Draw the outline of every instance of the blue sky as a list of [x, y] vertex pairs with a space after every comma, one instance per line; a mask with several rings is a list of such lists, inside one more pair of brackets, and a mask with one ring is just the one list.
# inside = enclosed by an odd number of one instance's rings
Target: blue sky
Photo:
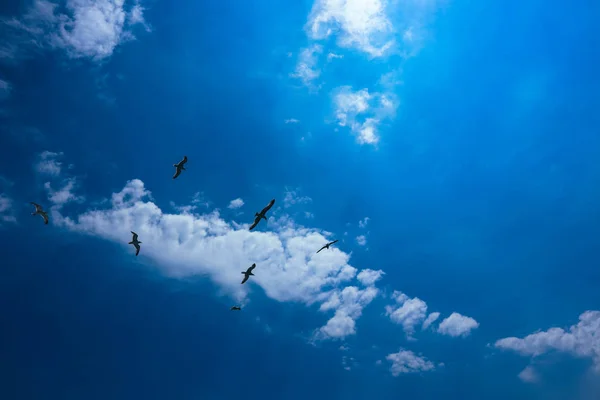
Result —
[[[222, 2], [126, 0], [40, 0], [0, 4], [0, 237], [3, 251], [0, 272], [0, 351], [2, 355], [0, 397], [8, 399], [260, 399], [596, 399], [600, 398], [600, 273], [598, 267], [600, 180], [600, 101], [599, 5], [591, 2], [416, 0], [306, 0], [298, 2]], [[265, 221], [249, 233], [253, 215], [275, 197], [276, 202]], [[31, 200], [41, 204], [51, 216], [48, 226], [32, 214]], [[187, 170], [174, 181], [172, 165], [188, 155]], [[256, 262], [255, 276], [242, 286], [240, 272]], [[133, 229], [143, 244], [138, 258], [130, 244]], [[340, 239], [330, 250], [315, 253], [325, 242]], [[242, 312], [228, 310], [240, 303]]]

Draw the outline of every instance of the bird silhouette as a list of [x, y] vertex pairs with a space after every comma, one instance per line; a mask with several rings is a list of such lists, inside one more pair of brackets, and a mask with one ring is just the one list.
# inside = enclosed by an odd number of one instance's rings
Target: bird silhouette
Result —
[[254, 276], [254, 273], [253, 275], [252, 271], [256, 266], [256, 265], [254, 262], [251, 267], [250, 267], [244, 272], [240, 272], [245, 275], [241, 283], [242, 284], [243, 284], [248, 280], [250, 276]]
[[32, 202], [30, 204], [34, 205], [35, 209], [35, 212], [32, 213], [32, 215], [39, 215], [43, 218], [44, 222], [44, 224], [48, 224], [49, 220], [47, 213], [43, 210], [42, 206], [36, 203]]
[[261, 220], [262, 219], [268, 220], [267, 219], [265, 215], [275, 203], [275, 199], [272, 199], [268, 205], [262, 209], [260, 213], [255, 213], [255, 218], [254, 223], [250, 226], [249, 230], [251, 230], [255, 228]]
[[325, 245], [316, 252], [317, 253], [318, 253], [324, 249], [329, 249], [329, 247], [339, 241], [337, 240], [330, 242]]
[[182, 170], [186, 170], [184, 166], [184, 164], [188, 161], [187, 156], [183, 156], [185, 157], [178, 163], [173, 165], [176, 169], [176, 171], [172, 178], [173, 179], [175, 179], [181, 174]]
[[132, 236], [132, 241], [131, 241], [127, 244], [131, 244], [136, 248], [136, 252], [135, 254], [137, 257], [140, 251], [140, 244], [143, 242], [139, 241], [138, 240], [138, 234], [132, 231], [131, 230]]
[[238, 306], [233, 306], [229, 309], [233, 311], [234, 310], [240, 311], [242, 309]]

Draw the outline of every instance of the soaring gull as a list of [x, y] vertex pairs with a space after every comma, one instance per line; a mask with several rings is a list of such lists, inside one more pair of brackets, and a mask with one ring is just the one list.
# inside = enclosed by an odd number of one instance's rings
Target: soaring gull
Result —
[[32, 213], [32, 215], [39, 215], [44, 219], [44, 223], [47, 224], [48, 224], [49, 220], [47, 213], [43, 210], [42, 206], [36, 203], [32, 202], [30, 204], [34, 205], [35, 209], [35, 212]]
[[245, 275], [241, 283], [242, 284], [243, 284], [248, 280], [250, 276], [254, 276], [254, 273], [253, 275], [252, 271], [256, 266], [256, 264], [254, 263], [244, 272], [240, 272]]
[[272, 199], [269, 204], [265, 207], [264, 207], [260, 213], [255, 213], [255, 218], [254, 223], [250, 226], [249, 230], [251, 230], [255, 228], [259, 222], [263, 219], [267, 220], [266, 216], [265, 215], [275, 203], [275, 199]]

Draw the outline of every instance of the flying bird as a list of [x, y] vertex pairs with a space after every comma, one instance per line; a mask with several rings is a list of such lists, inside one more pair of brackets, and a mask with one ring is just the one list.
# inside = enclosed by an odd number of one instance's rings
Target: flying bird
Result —
[[138, 240], [138, 234], [132, 231], [131, 230], [132, 236], [133, 234], [132, 241], [127, 244], [131, 244], [136, 248], [136, 252], [135, 254], [137, 257], [140, 251], [140, 244], [143, 242], [139, 241]]
[[242, 309], [238, 306], [233, 306], [230, 308], [230, 310], [234, 311], [232, 310], [236, 310], [238, 311]]
[[240, 272], [245, 275], [241, 283], [242, 284], [243, 284], [248, 280], [250, 276], [254, 276], [254, 273], [253, 275], [252, 271], [256, 266], [256, 264], [254, 263], [244, 272]]
[[263, 219], [267, 220], [266, 216], [265, 215], [275, 203], [275, 199], [272, 199], [268, 205], [264, 208], [262, 210], [260, 213], [255, 213], [255, 218], [254, 223], [250, 226], [249, 230], [251, 230], [255, 228], [259, 222]]
[[39, 204], [32, 202], [30, 204], [34, 205], [35, 209], [35, 212], [32, 213], [32, 215], [39, 215], [44, 219], [44, 223], [47, 224], [48, 224], [49, 220], [48, 215]]
[[318, 253], [324, 249], [329, 249], [329, 247], [339, 241], [337, 240], [330, 242], [325, 245], [316, 252]]
[[178, 163], [173, 165], [176, 169], [176, 171], [172, 178], [175, 179], [180, 175], [182, 170], [186, 170], [184, 166], [184, 164], [188, 161], [187, 156], [183, 156], [185, 157]]

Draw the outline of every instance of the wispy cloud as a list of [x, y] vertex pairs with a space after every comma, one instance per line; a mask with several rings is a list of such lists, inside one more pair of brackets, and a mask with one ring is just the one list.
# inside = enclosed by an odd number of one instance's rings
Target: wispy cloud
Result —
[[539, 381], [539, 376], [537, 372], [533, 367], [534, 366], [529, 365], [518, 374], [519, 379], [520, 379], [524, 382], [531, 383], [535, 383]]
[[298, 120], [294, 118], [289, 118], [291, 119], [287, 119], [283, 122], [286, 124], [294, 124], [299, 123], [299, 120]]
[[438, 312], [431, 312], [423, 323], [422, 328], [422, 330], [426, 330], [439, 318], [441, 314]]
[[360, 228], [365, 228], [367, 226], [370, 219], [369, 217], [365, 217], [364, 219], [360, 220], [358, 224]]
[[291, 77], [299, 79], [308, 87], [314, 90], [317, 90], [321, 87], [313, 82], [320, 76], [321, 72], [317, 66], [318, 62], [318, 58], [324, 49], [321, 45], [315, 44], [307, 48], [303, 49], [298, 57], [298, 61], [294, 72], [290, 74]]
[[15, 215], [14, 217], [13, 201], [10, 197], [0, 192], [0, 226], [2, 226], [4, 222], [10, 222], [14, 223], [17, 221]]
[[115, 48], [121, 44], [134, 38], [131, 28], [135, 25], [140, 24], [150, 30], [143, 17], [143, 9], [139, 2], [127, 3], [123, 0], [67, 0], [64, 6], [45, 0], [35, 0], [25, 14], [20, 17], [4, 21], [4, 25], [11, 31], [5, 36], [7, 41], [11, 40], [19, 42], [16, 47], [10, 43], [4, 43], [0, 52], [4, 58], [14, 58], [24, 55], [19, 54], [19, 50], [63, 49], [70, 58], [88, 58], [99, 61], [111, 56]]
[[240, 198], [238, 198], [231, 201], [230, 202], [228, 206], [229, 209], [238, 209], [240, 208], [244, 205], [244, 201]]
[[63, 164], [60, 160], [65, 155], [61, 152], [57, 153], [48, 151], [44, 151], [38, 155], [38, 160], [34, 166], [34, 168], [38, 173], [51, 176], [59, 176], [62, 170], [62, 164]]
[[0, 100], [2, 100], [6, 99], [9, 95], [11, 90], [11, 86], [9, 82], [5, 80], [1, 79], [0, 80]]
[[304, 204], [312, 202], [311, 198], [307, 196], [302, 196], [299, 194], [300, 190], [299, 188], [291, 190], [287, 188], [285, 190], [285, 194], [283, 202], [284, 204], [284, 208], [288, 208], [294, 205], [299, 204]]
[[83, 196], [80, 196], [75, 193], [76, 187], [76, 179], [72, 177], [66, 179], [60, 184], [60, 188], [56, 190], [52, 188], [51, 182], [45, 182], [44, 187], [48, 193], [48, 198], [55, 208], [60, 209], [64, 205], [70, 202], [80, 202], [84, 200]]

